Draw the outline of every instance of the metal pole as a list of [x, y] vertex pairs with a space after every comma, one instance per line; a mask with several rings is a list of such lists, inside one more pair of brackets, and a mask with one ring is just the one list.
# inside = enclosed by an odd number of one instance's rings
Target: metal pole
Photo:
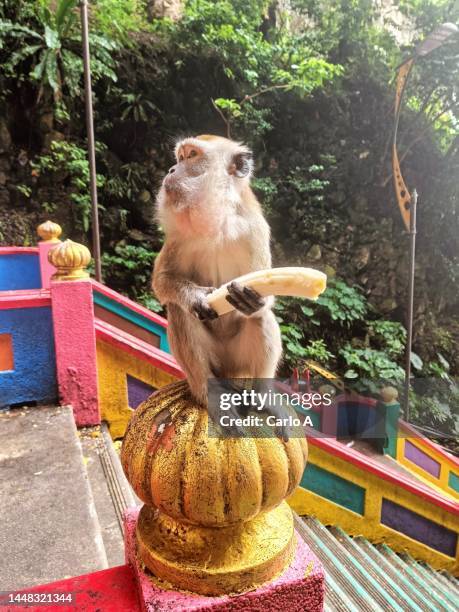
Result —
[[[406, 421], [409, 421], [410, 413], [409, 393], [410, 389], [412, 343], [415, 270], [416, 217], [418, 195], [415, 188], [410, 196], [401, 175], [396, 145], [402, 100], [408, 78], [416, 59], [427, 55], [437, 48], [443, 45], [448, 38], [459, 31], [457, 25], [450, 23], [444, 23], [439, 26], [422, 42], [416, 48], [414, 55], [398, 67], [394, 129], [393, 136], [393, 164], [395, 191], [402, 216], [410, 238], [408, 307], [407, 318], [407, 341], [406, 345], [404, 414]], [[406, 210], [409, 210], [409, 228], [407, 220]]]
[[92, 232], [93, 254], [95, 265], [95, 276], [97, 281], [102, 282], [99, 227], [96, 173], [95, 146], [93, 117], [92, 94], [89, 41], [88, 14], [88, 0], [80, 0], [80, 11], [82, 31], [82, 39], [84, 71], [85, 101], [89, 167], [90, 175], [90, 191], [92, 210]]
[[[397, 137], [403, 97], [407, 83], [415, 58], [411, 58], [399, 67], [397, 87], [394, 128], [393, 135], [393, 163], [397, 165], [399, 171], [397, 177], [397, 173], [394, 167], [394, 177], [395, 189], [401, 212], [406, 226], [406, 212], [407, 206], [409, 211], [409, 224], [408, 233], [410, 238], [408, 304], [407, 313], [407, 340], [405, 350], [405, 365], [404, 398], [403, 411], [405, 420], [409, 423], [409, 396], [411, 372], [411, 362], [414, 300], [415, 258], [416, 216], [417, 194], [415, 188], [410, 197], [407, 189], [403, 181], [398, 165], [397, 142]], [[403, 79], [400, 84], [399, 88], [399, 78]], [[397, 183], [401, 181], [401, 185]]]
[[412, 193], [410, 204], [410, 228], [409, 233], [410, 241], [409, 264], [409, 277], [408, 300], [407, 325], [407, 337], [405, 363], [405, 375], [404, 414], [405, 420], [409, 423], [410, 413], [409, 393], [410, 389], [411, 365], [412, 339], [413, 331], [414, 295], [415, 271], [415, 256], [416, 234], [416, 221], [417, 203], [418, 195], [415, 188]]

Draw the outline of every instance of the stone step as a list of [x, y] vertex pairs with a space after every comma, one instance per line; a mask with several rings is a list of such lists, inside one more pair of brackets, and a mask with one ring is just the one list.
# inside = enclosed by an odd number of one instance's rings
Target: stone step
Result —
[[142, 504], [134, 494], [123, 473], [119, 457], [109, 433], [108, 426], [104, 423], [99, 427], [86, 428], [79, 430], [79, 434], [87, 472], [93, 495], [109, 567], [113, 567], [124, 563], [125, 559], [124, 550], [123, 523], [122, 517], [125, 508]]
[[71, 408], [50, 406], [12, 409], [0, 412], [0, 505], [2, 512], [2, 528], [0, 532], [0, 590], [15, 590], [62, 579], [107, 568], [108, 564], [93, 496], [84, 464], [83, 456]]

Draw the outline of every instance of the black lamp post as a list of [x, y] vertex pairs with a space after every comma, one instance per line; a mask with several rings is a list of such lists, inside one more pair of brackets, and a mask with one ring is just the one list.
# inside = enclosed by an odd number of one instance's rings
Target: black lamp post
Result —
[[424, 57], [440, 46], [452, 35], [458, 32], [457, 25], [450, 23], [444, 23], [435, 29], [425, 40], [418, 44], [413, 55], [402, 63], [398, 68], [396, 85], [395, 116], [392, 152], [392, 163], [395, 191], [401, 215], [410, 238], [409, 281], [407, 325], [407, 336], [405, 370], [404, 417], [408, 422], [410, 417], [409, 408], [409, 397], [411, 369], [414, 291], [415, 265], [416, 215], [418, 194], [414, 188], [411, 195], [402, 177], [396, 145], [402, 98], [408, 78], [415, 61], [420, 57]]
[[85, 103], [89, 167], [90, 175], [90, 188], [92, 220], [92, 247], [95, 264], [95, 276], [97, 281], [102, 282], [99, 226], [98, 209], [98, 203], [96, 173], [95, 146], [93, 114], [91, 78], [89, 42], [88, 9], [88, 0], [80, 0], [80, 11], [82, 31], [83, 60], [84, 68]]

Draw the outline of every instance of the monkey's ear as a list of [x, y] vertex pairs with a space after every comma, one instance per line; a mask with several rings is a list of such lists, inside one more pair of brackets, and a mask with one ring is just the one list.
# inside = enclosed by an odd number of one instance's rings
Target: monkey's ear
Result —
[[241, 152], [234, 155], [231, 162], [229, 169], [229, 174], [233, 175], [239, 178], [242, 178], [250, 175], [253, 168], [253, 158], [251, 152]]

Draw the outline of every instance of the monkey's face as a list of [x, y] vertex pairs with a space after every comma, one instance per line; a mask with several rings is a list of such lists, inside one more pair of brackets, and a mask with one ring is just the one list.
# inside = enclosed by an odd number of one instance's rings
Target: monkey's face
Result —
[[213, 136], [199, 136], [195, 138], [188, 138], [178, 143], [175, 150], [176, 162], [170, 169], [163, 182], [158, 199], [159, 208], [164, 207], [181, 212], [186, 208], [214, 208], [217, 199], [220, 207], [223, 200], [230, 206], [238, 201], [243, 188], [248, 184], [253, 165], [250, 151], [242, 145], [224, 138]]

